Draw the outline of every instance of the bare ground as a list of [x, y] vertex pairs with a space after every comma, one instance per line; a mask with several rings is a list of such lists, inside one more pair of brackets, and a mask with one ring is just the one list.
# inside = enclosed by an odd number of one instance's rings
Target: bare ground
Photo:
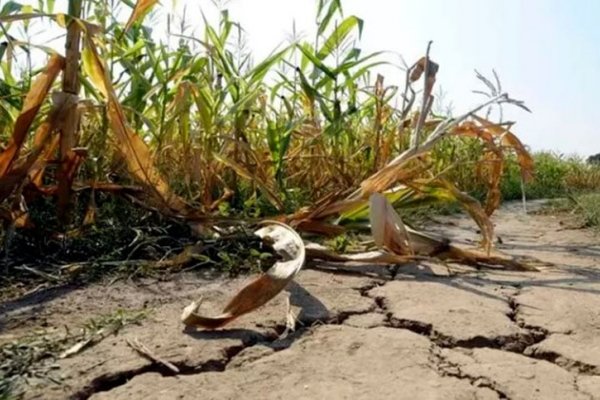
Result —
[[[207, 310], [217, 311], [247, 278], [230, 281], [211, 276], [179, 275], [169, 281], [122, 282], [76, 289], [56, 289], [0, 306], [0, 338], [17, 337], [38, 328], [59, 329], [117, 309], [151, 309], [150, 316], [140, 325], [132, 325], [73, 357], [57, 361], [53, 371], [60, 384], [43, 379], [29, 382], [25, 399], [234, 399], [238, 398], [291, 399], [327, 398], [332, 399], [600, 399], [600, 240], [589, 230], [571, 229], [555, 216], [522, 214], [518, 205], [507, 205], [494, 218], [502, 252], [532, 256], [551, 264], [538, 273], [471, 270], [460, 266], [410, 265], [399, 268], [359, 267], [330, 271], [331, 265], [307, 266], [288, 290], [266, 306], [217, 332], [185, 332], [179, 318], [182, 308], [202, 296]], [[457, 240], [469, 243], [478, 239], [472, 222], [463, 217], [443, 217], [441, 231]], [[180, 372], [176, 375], [162, 365], [139, 355], [125, 341], [136, 338], [155, 355], [174, 364]], [[285, 338], [281, 337], [286, 322], [287, 296], [297, 314], [298, 330]]]

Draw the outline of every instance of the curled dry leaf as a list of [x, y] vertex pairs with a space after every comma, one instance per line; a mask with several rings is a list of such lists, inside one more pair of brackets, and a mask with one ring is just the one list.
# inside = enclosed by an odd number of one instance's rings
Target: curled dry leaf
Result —
[[258, 308], [266, 303], [280, 293], [301, 269], [305, 260], [305, 247], [301, 238], [292, 228], [285, 224], [273, 221], [268, 221], [268, 225], [254, 232], [258, 236], [267, 241], [271, 242], [274, 249], [284, 260], [276, 262], [266, 273], [261, 275], [242, 289], [226, 306], [220, 315], [209, 317], [198, 314], [199, 302], [193, 302], [184, 309], [181, 319], [186, 326], [210, 329], [215, 329], [221, 327], [237, 318]]
[[521, 169], [522, 178], [526, 181], [532, 179], [534, 171], [534, 162], [532, 157], [517, 136], [509, 130], [510, 126], [506, 127], [501, 125], [495, 124], [483, 118], [473, 115], [473, 118], [484, 128], [493, 135], [500, 138], [501, 145], [514, 149]]
[[307, 259], [324, 261], [345, 263], [349, 262], [356, 263], [379, 264], [405, 264], [420, 259], [427, 258], [413, 255], [402, 256], [382, 250], [371, 251], [351, 254], [338, 254], [321, 245], [314, 243], [310, 243], [306, 245], [306, 255]]
[[471, 121], [467, 121], [453, 129], [453, 135], [476, 138], [482, 140], [486, 148], [486, 152], [476, 167], [478, 177], [483, 178], [487, 185], [488, 189], [485, 205], [485, 211], [488, 216], [491, 216], [495, 210], [499, 207], [501, 198], [500, 187], [501, 180], [504, 167], [504, 154], [501, 147], [496, 144], [494, 139], [494, 135], [485, 129]]
[[481, 139], [487, 148], [485, 155], [478, 167], [483, 173], [487, 181], [488, 191], [486, 198], [485, 210], [488, 217], [500, 206], [500, 187], [501, 179], [504, 168], [504, 150], [508, 148], [515, 151], [520, 168], [523, 180], [528, 181], [533, 177], [534, 164], [533, 159], [525, 147], [520, 141], [509, 129], [512, 124], [508, 124], [502, 125], [493, 123], [474, 114], [472, 117], [474, 121], [466, 121], [453, 129], [452, 134], [460, 136], [472, 137]]
[[432, 61], [426, 57], [423, 57], [417, 61], [413, 66], [410, 73], [410, 82], [414, 82], [420, 79], [427, 67], [428, 70], [426, 75], [426, 79], [431, 79], [435, 80], [435, 77], [439, 69], [439, 64]]

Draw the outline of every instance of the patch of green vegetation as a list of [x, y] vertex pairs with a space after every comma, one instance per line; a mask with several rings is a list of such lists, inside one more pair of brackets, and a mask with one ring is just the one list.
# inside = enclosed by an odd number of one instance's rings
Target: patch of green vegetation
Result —
[[587, 227], [600, 228], [600, 194], [588, 194], [574, 197], [573, 201], [574, 201], [576, 208], [575, 207], [576, 212], [584, 219], [584, 223]]
[[52, 332], [36, 331], [29, 335], [0, 345], [0, 399], [16, 399], [23, 396], [22, 384], [31, 379], [44, 379], [56, 383], [60, 383], [60, 378], [53, 373], [54, 367], [51, 362], [61, 357], [65, 358], [78, 353], [96, 344], [109, 335], [117, 334], [121, 329], [128, 325], [140, 323], [149, 313], [148, 309], [136, 310], [124, 310], [120, 309], [110, 314], [104, 315], [91, 319], [75, 332], [68, 330], [61, 335]]
[[[554, 198], [567, 196], [572, 193], [591, 192], [600, 190], [600, 165], [586, 163], [583, 159], [575, 156], [569, 157], [550, 152], [539, 152], [533, 154], [535, 165], [535, 176], [531, 181], [525, 184], [525, 192], [528, 199]], [[515, 158], [509, 158], [506, 167], [506, 172], [501, 182], [501, 192], [504, 200], [514, 200], [522, 198], [521, 177]]]
[[[323, 241], [323, 245], [335, 252], [341, 254], [352, 252], [358, 252], [366, 250], [363, 242], [367, 239], [359, 234], [350, 232], [347, 232]], [[371, 240], [370, 236], [367, 240]]]
[[213, 267], [232, 276], [244, 273], [253, 273], [266, 270], [274, 263], [275, 257], [271, 248], [266, 245], [245, 226], [239, 226], [219, 235], [210, 230], [200, 237], [192, 231], [189, 224], [164, 217], [160, 213], [148, 210], [122, 197], [99, 194], [95, 202], [96, 218], [94, 224], [84, 225], [83, 220], [87, 207], [87, 201], [81, 201], [82, 205], [77, 207], [70, 227], [65, 233], [61, 233], [53, 204], [47, 204], [52, 199], [40, 198], [29, 209], [35, 229], [16, 230], [0, 250], [0, 259], [4, 260], [3, 270], [0, 276], [0, 299], [12, 298], [41, 284], [85, 284], [106, 279], [114, 280], [123, 278], [156, 277], [180, 270]]
[[[510, 153], [505, 159], [504, 170], [500, 185], [502, 200], [506, 201], [522, 199], [523, 189], [527, 199], [545, 199], [563, 197], [573, 193], [582, 193], [600, 191], [600, 164], [588, 163], [583, 158], [576, 156], [567, 156], [553, 152], [532, 152], [534, 163], [534, 176], [528, 183], [522, 181], [520, 168], [515, 155]], [[480, 200], [484, 200], [487, 190], [486, 181], [481, 176], [477, 161], [481, 159], [484, 148], [480, 142], [465, 140], [449, 140], [433, 152], [433, 158], [436, 162], [435, 169], [439, 174], [446, 170], [445, 176], [463, 191]], [[460, 160], [460, 165], [450, 168], [456, 160]]]
[[568, 213], [576, 216], [579, 221], [579, 226], [597, 229], [600, 229], [600, 193], [590, 193], [586, 194], [572, 195], [564, 198], [554, 199], [550, 201], [539, 211], [544, 214], [563, 214]]

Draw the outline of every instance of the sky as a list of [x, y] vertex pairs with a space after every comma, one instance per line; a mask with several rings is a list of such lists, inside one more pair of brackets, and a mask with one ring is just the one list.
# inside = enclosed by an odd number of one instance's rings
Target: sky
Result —
[[[490, 77], [494, 68], [499, 76], [504, 90], [514, 98], [525, 101], [532, 114], [513, 107], [505, 110], [504, 119], [516, 121], [514, 131], [532, 150], [551, 150], [565, 154], [586, 156], [600, 152], [600, 132], [595, 114], [600, 92], [600, 45], [600, 1], [594, 0], [368, 0], [343, 0], [344, 14], [361, 17], [365, 23], [360, 46], [365, 53], [385, 50], [390, 61], [398, 63], [401, 55], [409, 65], [424, 55], [428, 41], [433, 40], [430, 58], [440, 65], [436, 83], [445, 92], [446, 104], [451, 102], [455, 114], [460, 114], [483, 100], [471, 91], [483, 88], [473, 73], [475, 69]], [[316, 0], [231, 0], [226, 3], [232, 20], [239, 21], [247, 33], [247, 43], [257, 60], [267, 55], [290, 35], [294, 21], [297, 29], [312, 39], [315, 29]], [[162, 0], [163, 12], [170, 11], [175, 3], [175, 12], [181, 14], [184, 7], [188, 24], [202, 33], [201, 9], [210, 17], [215, 15], [215, 8], [211, 0]], [[381, 69], [386, 84], [403, 86], [404, 72], [391, 66]], [[66, 0], [57, 0], [55, 12], [65, 11]]]

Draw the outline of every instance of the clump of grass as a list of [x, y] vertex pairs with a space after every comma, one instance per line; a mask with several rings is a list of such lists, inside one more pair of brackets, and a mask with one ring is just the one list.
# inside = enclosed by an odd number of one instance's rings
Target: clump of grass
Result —
[[0, 352], [3, 361], [0, 365], [0, 399], [12, 399], [17, 398], [23, 394], [20, 387], [23, 382], [33, 378], [42, 379], [46, 378], [56, 382], [58, 381], [49, 374], [48, 367], [39, 365], [44, 360], [54, 358], [63, 350], [67, 342], [67, 338], [52, 338], [42, 333], [37, 332], [32, 336], [8, 343], [0, 346]]
[[600, 229], [600, 194], [587, 194], [585, 195], [579, 195], [572, 198], [572, 200], [575, 206], [575, 212], [583, 219], [583, 223], [588, 227], [591, 227], [596, 229]]
[[562, 198], [554, 199], [549, 202], [539, 211], [544, 214], [570, 214], [575, 216], [578, 220], [578, 227], [585, 227], [589, 228], [600, 229], [600, 193], [588, 193], [586, 194], [577, 194]]
[[323, 243], [325, 246], [338, 253], [359, 252], [365, 250], [365, 242], [370, 242], [372, 238], [356, 233], [345, 233], [323, 241]]

